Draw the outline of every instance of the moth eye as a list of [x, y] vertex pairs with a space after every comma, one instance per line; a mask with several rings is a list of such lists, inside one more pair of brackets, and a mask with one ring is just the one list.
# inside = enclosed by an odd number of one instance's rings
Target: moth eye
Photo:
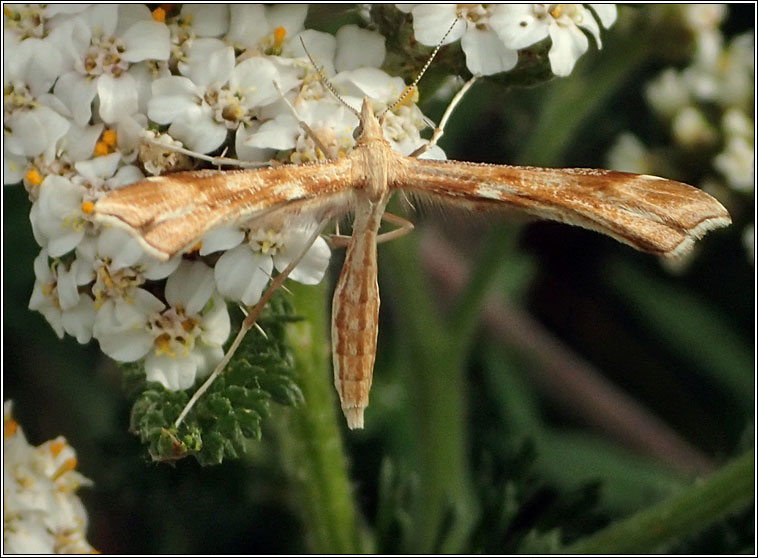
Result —
[[363, 132], [363, 130], [362, 125], [359, 125], [353, 132], [353, 138], [356, 140], [360, 137]]

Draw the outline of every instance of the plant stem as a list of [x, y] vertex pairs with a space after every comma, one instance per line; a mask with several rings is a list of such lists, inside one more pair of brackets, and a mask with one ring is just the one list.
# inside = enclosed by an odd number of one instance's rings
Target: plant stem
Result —
[[755, 488], [754, 465], [754, 449], [748, 451], [736, 460], [717, 471], [703, 482], [695, 484], [680, 494], [640, 512], [566, 548], [562, 552], [573, 554], [628, 554], [660, 552], [662, 547], [676, 538], [702, 529], [730, 512], [740, 510], [753, 501]]
[[[462, 363], [464, 356], [457, 352], [458, 345], [435, 311], [428, 289], [420, 273], [421, 267], [416, 245], [408, 236], [387, 245], [384, 250], [392, 255], [385, 259], [392, 271], [386, 275], [397, 307], [402, 309], [402, 318], [398, 320], [398, 338], [403, 340], [407, 356], [408, 370], [402, 375], [413, 406], [411, 410], [413, 439], [415, 443], [415, 468], [420, 481], [418, 498], [413, 513], [413, 537], [409, 551], [419, 553], [460, 551], [464, 540], [477, 516], [477, 509], [472, 494], [467, 450], [465, 395]], [[449, 519], [453, 521], [443, 528], [443, 522]]]
[[346, 458], [337, 420], [341, 420], [332, 383], [332, 374], [328, 350], [326, 286], [304, 286], [291, 282], [288, 286], [294, 295], [294, 305], [303, 320], [289, 325], [287, 334], [293, 350], [299, 385], [303, 392], [305, 403], [289, 411], [279, 430], [283, 464], [295, 487], [294, 492], [299, 499], [295, 508], [302, 510], [310, 552], [327, 554], [353, 554], [368, 550], [370, 546], [359, 527], [359, 511], [353, 498], [353, 492], [348, 475]]

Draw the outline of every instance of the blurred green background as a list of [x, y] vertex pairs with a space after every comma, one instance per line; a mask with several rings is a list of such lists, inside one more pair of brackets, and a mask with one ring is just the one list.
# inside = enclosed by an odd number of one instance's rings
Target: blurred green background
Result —
[[[732, 227], [707, 235], [684, 270], [672, 272], [655, 259], [591, 232], [552, 223], [517, 223], [496, 215], [475, 216], [423, 207], [412, 217], [418, 228], [411, 236], [379, 248], [382, 305], [378, 357], [365, 431], [348, 432], [332, 392], [329, 406], [339, 427], [354, 498], [359, 549], [384, 551], [543, 551], [576, 539], [682, 490], [698, 475], [711, 472], [754, 445], [755, 272], [743, 246], [742, 231], [755, 218], [752, 194], [723, 200], [735, 219]], [[57, 338], [42, 316], [26, 309], [34, 281], [32, 262], [38, 252], [28, 221], [29, 203], [21, 187], [5, 187], [3, 210], [4, 400], [13, 399], [16, 418], [35, 445], [62, 433], [79, 453], [80, 470], [96, 484], [80, 492], [90, 514], [90, 542], [104, 553], [191, 553], [339, 552], [327, 535], [314, 534], [287, 429], [282, 426], [290, 409], [277, 410], [247, 458], [204, 469], [190, 458], [172, 465], [151, 463], [136, 438], [128, 433], [130, 403], [123, 395], [120, 372], [95, 346]], [[619, 19], [599, 53], [592, 45], [571, 76], [530, 88], [511, 87], [482, 79], [455, 111], [441, 144], [450, 159], [576, 167], [607, 167], [607, 152], [619, 133], [630, 130], [652, 146], [669, 143], [665, 126], [652, 115], [643, 98], [644, 84], [666, 67], [686, 65], [686, 50], [667, 49], [660, 22], [656, 28], [643, 8], [620, 7]], [[750, 551], [753, 538], [753, 511], [741, 511], [665, 548], [675, 552], [716, 553]], [[356, 16], [338, 6], [312, 7], [307, 26], [332, 32]], [[723, 28], [726, 38], [752, 29], [754, 5], [732, 6]], [[295, 292], [295, 300], [310, 296], [325, 310], [330, 303], [330, 287]], [[422, 109], [437, 121], [445, 103], [422, 102]], [[467, 269], [471, 279], [457, 297], [453, 278]], [[343, 254], [334, 252], [330, 286], [335, 282]], [[698, 176], [669, 177], [687, 182]]]

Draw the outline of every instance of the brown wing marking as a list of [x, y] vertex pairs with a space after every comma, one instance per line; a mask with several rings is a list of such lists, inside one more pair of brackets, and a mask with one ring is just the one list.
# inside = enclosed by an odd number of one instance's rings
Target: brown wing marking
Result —
[[99, 220], [123, 228], [137, 237], [148, 252], [164, 260], [169, 258], [195, 243], [204, 233], [216, 226], [247, 221], [285, 209], [295, 214], [310, 211], [321, 213], [348, 210], [351, 187], [351, 164], [346, 158], [334, 162], [238, 171], [192, 171], [150, 178], [111, 192], [96, 202], [94, 211]]
[[593, 169], [559, 169], [420, 160], [406, 160], [391, 187], [407, 190], [418, 195], [472, 209], [511, 209], [541, 218], [554, 220], [598, 231], [640, 250], [668, 257], [677, 257], [687, 252], [696, 240], [710, 230], [728, 225], [731, 221], [729, 214], [717, 200], [701, 190], [682, 183], [652, 176]]

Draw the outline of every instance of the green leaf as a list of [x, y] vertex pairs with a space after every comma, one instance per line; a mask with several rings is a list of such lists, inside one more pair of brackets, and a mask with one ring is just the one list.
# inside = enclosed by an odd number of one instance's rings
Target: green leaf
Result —
[[294, 361], [285, 340], [285, 326], [297, 320], [290, 305], [282, 296], [275, 296], [258, 322], [266, 333], [265, 337], [255, 330], [250, 331], [226, 369], [189, 412], [178, 428], [174, 424], [190, 398], [194, 388], [185, 392], [169, 391], [159, 384], [144, 382], [144, 373], [131, 366], [128, 372], [131, 389], [138, 394], [133, 406], [130, 425], [133, 432], [139, 436], [152, 458], [157, 461], [174, 461], [192, 454], [202, 465], [220, 464], [227, 458], [235, 459], [246, 454], [249, 441], [261, 440], [263, 420], [270, 415], [271, 401], [288, 407], [303, 402], [303, 394], [295, 379]]
[[754, 501], [755, 487], [754, 465], [755, 453], [751, 449], [733, 462], [723, 467], [706, 479], [695, 483], [689, 488], [661, 503], [644, 510], [564, 549], [563, 552], [575, 554], [628, 554], [661, 552], [665, 545], [675, 542], [678, 537], [701, 530], [727, 514], [744, 508]]

